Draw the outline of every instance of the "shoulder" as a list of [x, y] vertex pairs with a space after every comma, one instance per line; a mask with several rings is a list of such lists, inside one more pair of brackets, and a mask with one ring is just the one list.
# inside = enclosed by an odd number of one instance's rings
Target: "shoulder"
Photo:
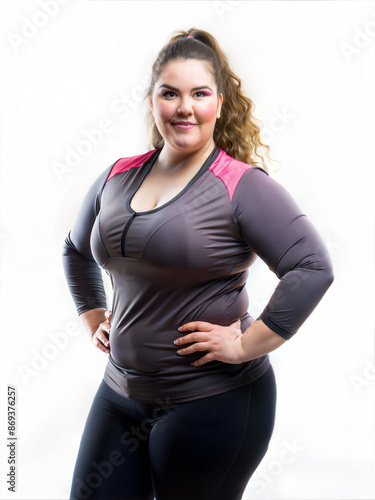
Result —
[[264, 174], [268, 177], [268, 173], [263, 168], [245, 163], [230, 156], [220, 148], [220, 153], [209, 168], [215, 176], [221, 179], [227, 189], [231, 202], [235, 192], [242, 178], [247, 179], [249, 176], [258, 171], [262, 177]]
[[123, 157], [119, 159], [113, 164], [109, 174], [106, 181], [107, 182], [114, 176], [121, 173], [125, 172], [132, 168], [136, 168], [142, 166], [147, 160], [153, 156], [153, 155], [157, 150], [156, 148], [145, 153], [129, 157]]

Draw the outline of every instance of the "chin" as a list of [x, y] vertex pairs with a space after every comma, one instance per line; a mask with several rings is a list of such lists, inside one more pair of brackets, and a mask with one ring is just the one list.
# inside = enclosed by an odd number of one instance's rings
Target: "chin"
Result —
[[195, 150], [197, 149], [202, 145], [196, 141], [183, 139], [182, 138], [179, 140], [168, 140], [164, 142], [166, 142], [171, 146], [177, 149], [189, 151], [190, 150]]

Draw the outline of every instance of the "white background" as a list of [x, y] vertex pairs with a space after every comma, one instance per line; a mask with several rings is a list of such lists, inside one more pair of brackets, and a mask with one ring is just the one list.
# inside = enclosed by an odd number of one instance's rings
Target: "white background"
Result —
[[[256, 104], [255, 116], [264, 122], [264, 139], [271, 145], [271, 156], [282, 163], [282, 169], [272, 174], [294, 197], [320, 231], [332, 252], [336, 280], [320, 304], [293, 339], [271, 355], [278, 385], [277, 422], [268, 452], [248, 486], [243, 499], [374, 499], [374, 419], [373, 292], [374, 106], [375, 2], [276, 1], [153, 1], [3, 0], [1, 4], [1, 272], [0, 499], [68, 499], [71, 477], [84, 421], [106, 365], [106, 356], [93, 348], [81, 326], [63, 276], [60, 251], [85, 193], [95, 178], [119, 157], [143, 153], [149, 149], [144, 124], [145, 107], [140, 98], [156, 54], [174, 30], [196, 27], [210, 31], [219, 41], [235, 72], [242, 78], [244, 91]], [[7, 385], [15, 385], [18, 392], [17, 493], [7, 492]], [[260, 313], [278, 281], [261, 261], [252, 268], [248, 285], [252, 315]], [[92, 130], [105, 127], [100, 135]]]

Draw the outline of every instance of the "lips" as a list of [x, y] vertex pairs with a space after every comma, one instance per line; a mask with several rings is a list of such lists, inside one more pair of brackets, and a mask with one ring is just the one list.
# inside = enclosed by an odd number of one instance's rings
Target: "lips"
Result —
[[187, 130], [192, 128], [195, 127], [196, 124], [186, 121], [181, 121], [177, 122], [173, 122], [172, 124], [178, 128], [180, 129]]

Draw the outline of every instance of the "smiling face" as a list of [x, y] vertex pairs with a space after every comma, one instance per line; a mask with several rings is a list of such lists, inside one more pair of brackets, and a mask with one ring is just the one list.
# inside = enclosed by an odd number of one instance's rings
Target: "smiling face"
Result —
[[155, 83], [152, 95], [149, 96], [149, 102], [157, 127], [165, 142], [165, 146], [181, 151], [194, 152], [214, 144], [213, 136], [216, 120], [219, 117], [223, 98], [222, 94], [218, 95], [217, 88], [214, 77], [210, 69], [210, 64], [200, 60], [192, 59], [178, 59], [169, 62], [164, 66], [159, 78]]

